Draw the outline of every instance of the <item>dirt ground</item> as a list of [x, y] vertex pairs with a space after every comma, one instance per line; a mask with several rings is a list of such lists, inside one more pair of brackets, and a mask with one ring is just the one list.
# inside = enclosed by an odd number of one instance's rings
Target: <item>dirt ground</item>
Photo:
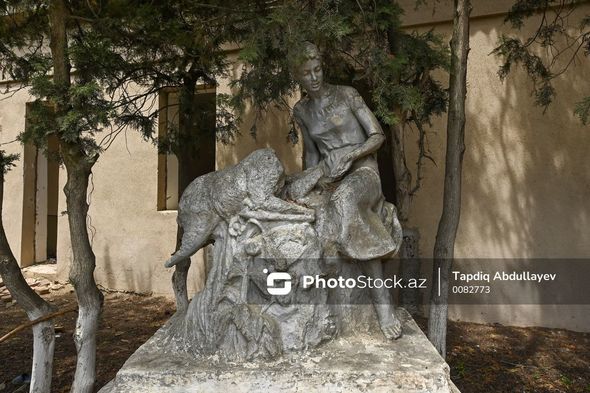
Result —
[[[448, 360], [453, 381], [463, 393], [497, 393], [501, 392], [536, 393], [579, 392], [590, 393], [590, 334], [578, 333], [565, 330], [538, 328], [522, 328], [458, 322], [450, 323]], [[174, 313], [174, 303], [164, 298], [116, 293], [107, 293], [105, 297], [105, 305], [98, 340], [98, 388], [112, 379], [128, 357], [158, 329]], [[0, 345], [0, 393], [12, 393], [18, 388], [10, 383], [15, 376], [29, 372], [32, 347], [32, 336], [29, 328]], [[68, 392], [75, 368], [75, 348], [71, 337], [75, 323], [75, 312], [57, 318], [59, 335], [56, 341], [53, 392]], [[0, 337], [26, 320], [25, 314], [15, 305], [7, 308], [0, 303]], [[44, 296], [60, 309], [75, 304], [74, 296], [68, 287]], [[423, 328], [426, 320], [418, 320]]]
[[[447, 361], [451, 368], [451, 378], [462, 393], [512, 392], [517, 393], [590, 393], [590, 334], [565, 330], [534, 327], [527, 328], [506, 326], [495, 324], [480, 324], [464, 322], [450, 322], [448, 329], [448, 344]], [[426, 319], [418, 321], [420, 325], [425, 331]]]
[[[150, 338], [157, 329], [165, 323], [174, 312], [174, 305], [169, 299], [163, 298], [120, 293], [105, 293], [105, 304], [98, 335], [97, 371], [98, 389], [110, 381], [129, 356], [142, 344]], [[74, 373], [76, 360], [76, 352], [72, 336], [75, 325], [76, 313], [70, 313], [57, 318], [55, 322], [59, 332], [56, 340], [52, 392], [59, 393], [69, 392]], [[22, 332], [0, 345], [0, 388], [3, 381], [6, 386], [0, 393], [12, 393], [16, 388], [10, 383], [15, 377], [23, 373], [30, 373], [32, 348], [32, 334], [30, 329]], [[7, 309], [0, 303], [0, 337], [27, 320], [25, 314], [15, 305]], [[70, 291], [71, 286], [65, 289], [42, 296], [60, 309], [76, 305], [75, 296]]]

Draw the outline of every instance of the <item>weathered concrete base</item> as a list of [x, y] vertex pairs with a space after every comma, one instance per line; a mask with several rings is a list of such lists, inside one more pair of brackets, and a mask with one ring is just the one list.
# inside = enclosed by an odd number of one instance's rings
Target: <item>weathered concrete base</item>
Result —
[[216, 392], [350, 392], [441, 393], [455, 393], [459, 392], [450, 380], [449, 367], [439, 355], [413, 320], [405, 310], [399, 310], [400, 317], [404, 320], [404, 336], [397, 341], [387, 342], [378, 334], [343, 337], [307, 352], [287, 354], [278, 360], [270, 362], [259, 361], [236, 364], [222, 362], [215, 356], [204, 356], [196, 359], [185, 355], [169, 355], [154, 351], [149, 341], [136, 351], [117, 374], [116, 378], [103, 388], [99, 393], [125, 393], [138, 392], [147, 393]]

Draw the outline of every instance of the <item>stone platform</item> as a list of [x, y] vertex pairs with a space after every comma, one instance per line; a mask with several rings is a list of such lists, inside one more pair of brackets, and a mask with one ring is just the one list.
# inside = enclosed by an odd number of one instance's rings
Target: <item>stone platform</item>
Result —
[[286, 354], [278, 360], [237, 363], [221, 362], [217, 356], [205, 356], [196, 359], [183, 354], [173, 355], [159, 353], [148, 341], [133, 354], [117, 374], [115, 379], [101, 389], [99, 393], [157, 393], [278, 392], [306, 392], [455, 393], [459, 392], [450, 379], [448, 366], [405, 310], [397, 309], [404, 323], [404, 336], [395, 342], [386, 342], [379, 333], [342, 337], [309, 351]]

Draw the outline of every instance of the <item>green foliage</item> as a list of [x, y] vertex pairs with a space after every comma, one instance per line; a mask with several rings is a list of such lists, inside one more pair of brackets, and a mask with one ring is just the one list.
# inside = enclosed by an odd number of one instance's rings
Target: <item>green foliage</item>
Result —
[[[174, 144], [189, 143], [188, 139], [174, 133], [185, 133], [194, 115], [190, 98], [197, 84], [214, 84], [217, 77], [229, 75], [227, 46], [240, 44], [239, 58], [249, 65], [233, 84], [239, 94], [228, 96], [219, 94], [217, 109], [217, 138], [226, 144], [237, 134], [238, 119], [232, 114], [244, 108], [247, 99], [251, 99], [261, 112], [274, 105], [285, 106], [283, 98], [298, 89], [291, 76], [290, 67], [297, 62], [304, 41], [312, 41], [323, 49], [328, 81], [367, 86], [372, 94], [372, 102], [380, 119], [390, 124], [401, 120], [423, 122], [446, 109], [446, 92], [431, 76], [432, 71], [448, 68], [448, 52], [440, 38], [431, 31], [423, 34], [405, 32], [400, 29], [402, 10], [396, 3], [384, 0], [339, 0], [260, 2], [237, 0], [230, 5], [220, 0], [201, 3], [185, 0], [160, 2], [129, 0], [102, 2], [69, 2], [68, 41], [68, 60], [75, 73], [71, 86], [61, 91], [51, 82], [52, 62], [48, 48], [47, 1], [0, 1], [0, 10], [7, 16], [0, 21], [0, 64], [4, 73], [28, 86], [37, 101], [31, 105], [26, 129], [20, 139], [45, 147], [47, 135], [56, 134], [64, 141], [80, 143], [89, 155], [100, 153], [124, 127], [130, 126], [140, 131], [145, 139], [155, 141], [153, 133], [158, 114], [157, 95], [163, 88], [177, 88], [180, 92], [180, 113], [184, 116], [179, 127], [169, 126], [167, 140], [160, 143], [165, 148], [174, 150]], [[404, 119], [398, 119], [397, 108], [404, 112]]]
[[[90, 26], [77, 23], [68, 24], [67, 41], [67, 65], [76, 72], [71, 74], [71, 84], [58, 86], [53, 81], [53, 62], [49, 46], [48, 1], [12, 1], [0, 3], [0, 9], [4, 16], [0, 21], [0, 64], [5, 72], [5, 76], [21, 82], [23, 88], [28, 88], [35, 101], [28, 105], [27, 127], [17, 138], [23, 142], [31, 142], [43, 150], [47, 147], [47, 136], [56, 134], [61, 141], [79, 145], [87, 157], [94, 157], [102, 151], [103, 147], [97, 137], [102, 131], [109, 130], [117, 113], [116, 109], [117, 101], [105, 96], [106, 91], [101, 83], [101, 68], [97, 66], [96, 59], [112, 57], [111, 50], [99, 42], [93, 41]], [[82, 18], [95, 18], [94, 11], [89, 5], [72, 1], [68, 5], [74, 14], [70, 15], [72, 22]]]
[[554, 76], [538, 55], [531, 53], [519, 39], [515, 38], [511, 38], [503, 35], [500, 40], [500, 45], [494, 49], [493, 53], [504, 58], [504, 63], [500, 68], [498, 74], [501, 80], [505, 80], [509, 74], [513, 65], [519, 65], [523, 67], [533, 82], [533, 92], [536, 104], [545, 108], [551, 103], [555, 93], [551, 83]]
[[505, 22], [509, 22], [513, 27], [519, 29], [523, 27], [525, 19], [526, 19], [541, 11], [547, 11], [548, 7], [559, 2], [555, 0], [517, 0], [511, 8], [505, 19]]
[[0, 1], [0, 48], [0, 69], [3, 76], [16, 80], [26, 81], [33, 75], [37, 75], [44, 72], [49, 72], [51, 66], [49, 53], [41, 45], [48, 33], [47, 18], [47, 6], [46, 2], [18, 0]]
[[561, 375], [560, 379], [561, 383], [567, 387], [569, 387], [574, 384], [573, 383], [572, 379], [565, 375]]
[[[556, 93], [552, 83], [555, 78], [567, 71], [570, 65], [580, 61], [581, 54], [585, 55], [581, 62], [588, 62], [590, 55], [590, 15], [585, 15], [577, 26], [570, 25], [570, 16], [573, 8], [585, 1], [577, 0], [517, 0], [511, 8], [505, 20], [514, 28], [522, 29], [528, 19], [536, 15], [540, 15], [540, 22], [533, 34], [524, 42], [517, 38], [502, 35], [493, 53], [504, 61], [497, 73], [502, 80], [507, 78], [514, 66], [519, 66], [523, 68], [533, 83], [533, 88], [531, 93], [535, 98], [535, 104], [546, 109], [554, 100]], [[586, 97], [575, 106], [574, 112], [585, 125], [588, 120], [588, 101], [590, 97]]]
[[[102, 149], [94, 139], [97, 133], [109, 126], [115, 114], [112, 102], [103, 98], [103, 89], [94, 81], [83, 83], [75, 83], [65, 90], [60, 90], [54, 85], [51, 76], [43, 75], [31, 79], [31, 93], [38, 99], [29, 105], [27, 127], [19, 137], [22, 142], [33, 142], [37, 147], [45, 148], [48, 134], [57, 134], [59, 138], [65, 141], [83, 144], [88, 155], [92, 156], [101, 152]], [[56, 104], [68, 109], [58, 114], [54, 108]]]
[[393, 124], [400, 120], [396, 118], [393, 108], [399, 108], [410, 115], [409, 119], [421, 124], [427, 122], [434, 115], [439, 115], [446, 110], [447, 100], [447, 93], [437, 81], [432, 78], [431, 72], [438, 69], [447, 70], [449, 66], [448, 52], [441, 39], [432, 30], [424, 34], [412, 33], [408, 34], [402, 33], [397, 35], [397, 49], [395, 55], [386, 49], [375, 53], [368, 73], [373, 92], [372, 97], [376, 107], [376, 112], [386, 124]]
[[224, 144], [228, 144], [232, 142], [237, 134], [239, 135], [238, 121], [230, 105], [231, 96], [224, 94], [217, 94], [216, 125], [216, 138]]
[[[115, 137], [127, 127], [137, 129], [146, 140], [156, 141], [154, 131], [158, 114], [157, 93], [164, 88], [176, 88], [186, 92], [180, 97], [187, 97], [194, 93], [197, 83], [213, 84], [216, 77], [224, 73], [227, 66], [227, 55], [222, 45], [233, 42], [239, 35], [238, 23], [244, 23], [249, 13], [250, 2], [236, 2], [235, 9], [227, 8], [223, 2], [214, 0], [203, 4], [185, 0], [158, 2], [135, 0], [100, 2], [80, 2], [73, 0], [68, 2], [68, 63], [73, 71], [70, 86], [57, 88], [52, 79], [52, 59], [48, 44], [48, 1], [0, 1], [0, 11], [4, 16], [0, 21], [0, 67], [5, 77], [20, 81], [37, 100], [29, 106], [26, 130], [18, 137], [21, 141], [34, 143], [41, 148], [45, 148], [48, 135], [56, 133], [62, 141], [78, 143], [89, 157], [94, 157], [110, 145]], [[227, 143], [236, 133], [235, 119], [225, 107], [217, 111], [219, 122], [219, 139]], [[182, 98], [180, 102], [181, 113], [192, 111], [190, 102]], [[189, 138], [177, 137], [173, 140], [189, 143]], [[176, 130], [171, 127], [169, 135]], [[220, 105], [228, 101], [222, 99]]]
[[[331, 83], [353, 84], [366, 87], [371, 93], [371, 103], [381, 121], [390, 125], [400, 121], [428, 122], [430, 117], [446, 110], [447, 92], [430, 76], [434, 70], [448, 70], [449, 54], [441, 38], [431, 31], [422, 34], [414, 32], [408, 33], [400, 29], [403, 11], [396, 2], [359, 0], [321, 0], [310, 2], [285, 1], [268, 8], [249, 24], [240, 53], [240, 59], [247, 63], [240, 77], [232, 83], [237, 92], [231, 103], [235, 109], [243, 109], [245, 100], [251, 100], [257, 109], [262, 112], [272, 105], [288, 107], [284, 98], [294, 93], [298, 89], [291, 72], [293, 65], [301, 61], [302, 47], [306, 41], [315, 43], [322, 51], [325, 79]], [[288, 135], [290, 140], [295, 140], [293, 128]], [[403, 119], [398, 118], [399, 113], [403, 115]]]
[[28, 106], [27, 110], [26, 129], [18, 135], [18, 139], [24, 143], [32, 143], [40, 149], [45, 151], [47, 148], [47, 137], [53, 133], [57, 133], [57, 121], [53, 107], [47, 103], [40, 100], [32, 101]]
[[[112, 95], [119, 91], [123, 96], [119, 109], [120, 113], [117, 119], [117, 126], [130, 125], [140, 130], [145, 139], [151, 139], [166, 151], [177, 150], [175, 144], [197, 143], [197, 139], [174, 134], [195, 134], [198, 130], [188, 128], [194, 121], [184, 119], [196, 116], [191, 97], [195, 92], [197, 84], [215, 85], [215, 79], [227, 73], [228, 61], [225, 45], [232, 44], [239, 40], [241, 26], [252, 16], [254, 3], [246, 1], [235, 1], [230, 8], [225, 1], [215, 0], [201, 3], [185, 0], [159, 2], [134, 0], [128, 1], [108, 2], [103, 15], [94, 25], [91, 32], [86, 34], [86, 42], [93, 42], [92, 47], [79, 48], [80, 57], [86, 60], [90, 67], [97, 66], [101, 71], [101, 81], [107, 88], [107, 92]], [[153, 104], [145, 105], [147, 97], [155, 98], [161, 89], [178, 88], [180, 99], [178, 103], [180, 113], [185, 116], [179, 127], [168, 123], [166, 140], [158, 142], [153, 133], [158, 110], [153, 108]], [[217, 139], [225, 143], [231, 141], [237, 130], [236, 120], [228, 109], [228, 99], [222, 98], [218, 101], [217, 120]], [[105, 48], [98, 52], [93, 48]], [[142, 88], [138, 93], [137, 86]]]
[[19, 155], [17, 154], [7, 154], [4, 150], [0, 150], [0, 175], [3, 176], [15, 166], [15, 162], [19, 159]]
[[467, 375], [465, 363], [461, 360], [459, 360], [456, 364], [454, 368], [454, 370], [459, 378], [463, 378]]
[[581, 120], [584, 125], [587, 125], [590, 117], [590, 96], [586, 97], [581, 101], [576, 104], [574, 112]]

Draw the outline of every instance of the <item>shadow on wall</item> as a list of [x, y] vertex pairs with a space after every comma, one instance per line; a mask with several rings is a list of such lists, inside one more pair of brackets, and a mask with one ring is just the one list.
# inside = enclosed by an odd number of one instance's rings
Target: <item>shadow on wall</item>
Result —
[[99, 284], [110, 289], [124, 288], [127, 290], [142, 292], [139, 288], [145, 288], [147, 283], [151, 281], [150, 277], [146, 277], [145, 272], [137, 268], [136, 264], [130, 261], [124, 264], [120, 264], [118, 268], [113, 269], [113, 263], [109, 246], [105, 245], [102, 250], [101, 258], [102, 260], [100, 264], [97, 264], [97, 269], [101, 269], [103, 272], [99, 275], [104, 279]]
[[[471, 31], [471, 51], [469, 57], [466, 138], [466, 148], [464, 160], [461, 220], [457, 237], [455, 257], [461, 258], [590, 258], [590, 165], [587, 160], [590, 143], [590, 128], [583, 125], [573, 114], [574, 104], [589, 93], [590, 68], [585, 57], [554, 81], [557, 98], [546, 111], [534, 105], [534, 100], [530, 95], [533, 85], [524, 72], [516, 66], [503, 84], [496, 75], [501, 61], [490, 54], [502, 33], [511, 33], [500, 17], [474, 19]], [[438, 165], [426, 164], [424, 186], [418, 192], [412, 206], [411, 221], [421, 229], [423, 257], [431, 256], [442, 206], [446, 129], [446, 117], [434, 120], [430, 139], [432, 151]], [[555, 294], [540, 291], [539, 287], [516, 282], [510, 295], [517, 296], [520, 290], [537, 291], [538, 304], [551, 304]], [[539, 307], [539, 314], [533, 318], [548, 327], [564, 316], [549, 307]], [[518, 264], [519, 269], [526, 269], [522, 260], [518, 262], [507, 260], [504, 267], [508, 270]], [[451, 25], [440, 25], [436, 30], [450, 37]], [[536, 26], [536, 20], [532, 20], [526, 25], [531, 29]], [[582, 277], [571, 285], [582, 285]], [[521, 39], [532, 31], [523, 30]], [[535, 264], [531, 259], [524, 264]], [[582, 15], [590, 8], [585, 6]], [[578, 315], [582, 320], [589, 316]], [[578, 311], [571, 310], [571, 316]]]
[[[523, 72], [515, 69], [505, 82], [501, 83], [497, 75], [499, 60], [489, 54], [503, 31], [496, 30], [502, 18], [489, 18], [475, 21], [472, 30], [467, 104], [466, 149], [464, 161], [461, 221], [457, 239], [456, 256], [461, 257], [590, 257], [590, 205], [587, 200], [590, 190], [590, 168], [587, 157], [590, 140], [590, 128], [584, 126], [573, 114], [574, 104], [588, 93], [587, 82], [590, 76], [586, 58], [583, 64], [573, 64], [570, 70], [554, 82], [558, 97], [543, 115], [543, 108], [536, 107], [530, 95], [532, 85]], [[438, 166], [427, 163], [424, 188], [419, 190], [413, 205], [412, 215], [423, 232], [425, 256], [431, 255], [442, 204], [446, 118], [437, 119], [431, 129], [431, 147]], [[451, 31], [448, 25], [440, 28], [445, 34]]]
[[[467, 129], [466, 171], [464, 180], [463, 207], [466, 216], [460, 233], [461, 239], [465, 239], [468, 233], [477, 233], [477, 243], [488, 244], [485, 248], [498, 257], [551, 258], [577, 258], [590, 256], [590, 205], [587, 199], [590, 194], [590, 167], [587, 154], [590, 143], [590, 129], [584, 126], [573, 114], [574, 103], [588, 93], [588, 60], [584, 59], [585, 64], [575, 64], [554, 83], [558, 94], [554, 102], [543, 115], [543, 108], [536, 107], [530, 95], [532, 85], [523, 70], [516, 69], [498, 89], [485, 89], [488, 78], [497, 78], [494, 66], [492, 75], [479, 75], [483, 94], [472, 94]], [[557, 294], [541, 290], [540, 286], [524, 282], [513, 286], [513, 296], [517, 299], [519, 291], [536, 291], [539, 304], [551, 304]], [[475, 35], [495, 43], [499, 32], [493, 29], [478, 29]], [[565, 266], [563, 273], [571, 275], [573, 285], [584, 288], [585, 283]], [[460, 246], [466, 255], [479, 255], [478, 250], [462, 241]], [[506, 261], [506, 268], [528, 268], [520, 261]], [[545, 308], [541, 308], [540, 320], [564, 318], [558, 314], [542, 315]], [[536, 261], [528, 260], [525, 264], [532, 265]]]
[[[154, 263], [138, 263], [138, 261], [126, 261], [126, 263], [121, 263], [117, 266], [113, 266], [113, 260], [111, 256], [109, 244], [102, 247], [101, 260], [101, 264], [97, 263], [97, 269], [103, 270], [99, 276], [103, 279], [98, 283], [106, 288], [115, 290], [122, 288], [127, 291], [131, 291], [139, 293], [151, 293], [153, 289], [153, 272], [144, 269], [152, 269], [157, 265]], [[165, 279], [161, 275], [158, 279]]]
[[[483, 72], [473, 68], [472, 82], [466, 133], [466, 146], [463, 209], [466, 214], [460, 235], [464, 239], [467, 233], [477, 233], [480, 238], [497, 257], [527, 257], [531, 258], [556, 257], [590, 257], [590, 205], [587, 199], [590, 194], [590, 167], [587, 156], [590, 143], [590, 129], [583, 126], [573, 114], [574, 103], [588, 93], [588, 60], [584, 59], [585, 64], [575, 64], [555, 82], [557, 97], [544, 115], [529, 95], [532, 85], [523, 71], [515, 69], [507, 81], [499, 85], [490, 79], [497, 78], [495, 62]], [[499, 34], [495, 28], [486, 29], [488, 23], [475, 31], [475, 44], [482, 40], [493, 46]], [[485, 56], [476, 46], [472, 44], [472, 55]], [[478, 253], [463, 242], [460, 246], [471, 254]], [[482, 89], [478, 92], [472, 91], [475, 87]]]
[[[154, 293], [160, 295], [168, 293], [168, 288], [170, 288], [169, 294], [172, 295], [171, 288], [172, 288], [171, 277], [174, 269], [166, 269], [163, 265], [164, 261], [159, 261], [156, 263], [145, 263], [142, 261], [127, 261], [116, 266], [113, 265], [113, 260], [111, 256], [109, 245], [103, 245], [100, 257], [100, 261], [97, 261], [97, 270], [101, 279], [98, 283], [102, 286], [109, 289], [130, 291], [149, 294]], [[205, 261], [202, 255], [203, 251], [199, 251], [192, 259], [187, 282], [190, 297], [204, 288], [206, 275], [205, 270]]]

